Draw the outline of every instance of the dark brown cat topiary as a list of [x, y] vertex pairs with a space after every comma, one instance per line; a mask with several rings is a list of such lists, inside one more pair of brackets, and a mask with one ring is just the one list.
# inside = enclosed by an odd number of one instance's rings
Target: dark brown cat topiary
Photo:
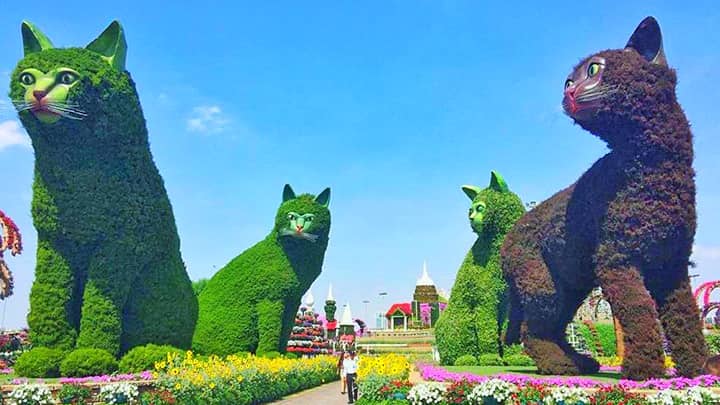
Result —
[[[693, 299], [687, 271], [696, 224], [692, 137], [687, 120], [675, 96], [676, 74], [666, 64], [659, 25], [649, 16], [637, 28], [624, 49], [602, 51], [583, 60], [566, 81], [563, 104], [566, 112], [579, 125], [607, 142], [611, 152], [599, 160], [573, 185], [555, 195], [524, 216], [507, 236], [502, 252], [503, 270], [511, 288], [514, 308], [511, 323], [522, 321], [522, 339], [541, 372], [547, 374], [593, 373], [598, 370], [598, 362], [574, 351], [564, 339], [565, 329], [582, 301], [594, 286], [600, 285], [623, 329], [625, 346], [623, 376], [634, 379], [664, 376], [661, 324], [680, 375], [691, 376], [700, 374], [706, 354], [697, 305]], [[508, 339], [516, 338], [519, 328], [510, 326]]]

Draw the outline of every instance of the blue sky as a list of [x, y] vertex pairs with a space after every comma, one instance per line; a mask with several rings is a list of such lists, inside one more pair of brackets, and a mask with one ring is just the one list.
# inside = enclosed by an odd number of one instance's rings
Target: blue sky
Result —
[[[67, 2], [51, 7], [31, 7], [25, 2], [4, 2], [0, 16], [0, 100], [7, 103], [8, 74], [21, 57], [20, 21], [27, 19], [35, 23], [58, 46], [85, 46], [115, 18], [125, 27], [128, 45], [127, 67], [136, 82], [150, 133], [151, 148], [172, 202], [182, 242], [182, 254], [192, 279], [207, 277], [269, 232], [285, 182], [300, 192], [317, 193], [330, 185], [333, 224], [323, 272], [312, 288], [317, 301], [322, 301], [331, 282], [339, 303], [350, 303], [355, 316], [365, 317], [365, 299], [370, 314], [394, 302], [409, 300], [425, 259], [433, 280], [449, 291], [458, 268], [474, 239], [465, 215], [469, 202], [460, 189], [461, 184], [487, 185], [490, 169], [501, 172], [510, 186], [525, 202], [543, 200], [575, 181], [606, 150], [602, 142], [577, 126], [561, 113], [560, 104], [564, 79], [579, 58], [603, 49], [621, 47], [644, 16], [655, 15], [664, 31], [666, 56], [679, 75], [678, 96], [693, 126], [695, 137], [699, 220], [695, 252], [697, 281], [720, 277], [720, 177], [717, 96], [720, 92], [716, 72], [720, 64], [720, 9], [711, 1], [677, 2], [626, 1], [615, 5], [572, 2], [547, 4], [484, 5], [474, 1], [383, 1], [306, 3], [286, 2], [212, 2], [203, 7], [132, 1]], [[7, 259], [16, 277], [15, 295], [2, 303], [5, 327], [24, 326], [35, 259], [36, 237], [30, 214], [33, 154], [12, 110], [0, 106], [0, 161], [6, 175], [0, 187], [0, 208], [16, 220], [24, 234], [26, 251], [21, 257]], [[377, 293], [389, 292], [383, 305]]]

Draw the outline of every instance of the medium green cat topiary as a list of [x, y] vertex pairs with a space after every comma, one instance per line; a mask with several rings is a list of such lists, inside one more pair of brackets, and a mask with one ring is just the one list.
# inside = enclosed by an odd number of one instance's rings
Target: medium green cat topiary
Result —
[[100, 348], [115, 354], [149, 342], [189, 348], [197, 315], [197, 302], [179, 252], [179, 241], [172, 209], [161, 177], [152, 159], [145, 122], [133, 81], [124, 68], [126, 48], [122, 27], [115, 21], [86, 48], [54, 49], [46, 36], [30, 23], [23, 21], [22, 28], [25, 55], [11, 75], [10, 96], [19, 112], [19, 117], [31, 138], [36, 157], [32, 209], [34, 224], [38, 232], [37, 268], [30, 298], [29, 326], [33, 345], [69, 349], [76, 347]]
[[457, 274], [448, 305], [436, 324], [435, 335], [441, 362], [446, 365], [451, 365], [460, 357], [466, 355], [477, 357], [482, 354], [501, 355], [501, 335], [507, 313], [506, 284], [503, 278], [499, 260], [499, 251], [506, 234], [524, 212], [524, 206], [518, 196], [510, 192], [505, 182], [499, 174], [492, 171], [490, 186], [484, 189], [473, 186], [463, 186], [463, 190], [472, 200], [469, 217], [473, 231], [478, 234], [478, 238], [467, 255]]
[[193, 348], [200, 353], [224, 355], [245, 351], [260, 353], [284, 352], [301, 298], [321, 272], [330, 226], [330, 214], [328, 207], [331, 189], [327, 188], [316, 197], [308, 194], [296, 196], [290, 185], [286, 185], [283, 192], [283, 201], [276, 216], [274, 229], [265, 239], [239, 255], [213, 276], [199, 295], [200, 314], [193, 341]]

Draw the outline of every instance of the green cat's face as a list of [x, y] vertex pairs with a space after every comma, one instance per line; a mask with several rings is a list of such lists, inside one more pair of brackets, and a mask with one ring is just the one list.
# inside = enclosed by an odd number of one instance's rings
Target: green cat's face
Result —
[[477, 234], [481, 234], [483, 230], [488, 228], [488, 224], [492, 219], [492, 215], [495, 208], [493, 205], [493, 198], [494, 193], [504, 193], [509, 192], [507, 185], [501, 176], [496, 172], [492, 171], [490, 186], [484, 189], [476, 186], [465, 185], [461, 188], [471, 200], [471, 204], [469, 209], [468, 216], [472, 230]]
[[123, 32], [119, 23], [114, 22], [94, 41], [84, 48], [55, 49], [49, 39], [33, 25], [28, 22], [23, 22], [21, 27], [25, 56], [18, 64], [11, 77], [10, 92], [11, 99], [22, 119], [33, 117], [43, 124], [54, 124], [62, 119], [81, 120], [87, 116], [87, 111], [91, 106], [83, 104], [84, 95], [88, 89], [100, 82], [100, 77], [116, 76], [123, 72], [126, 48]]
[[79, 83], [80, 75], [77, 71], [66, 67], [60, 67], [44, 72], [35, 68], [24, 69], [17, 74], [15, 79], [24, 90], [23, 100], [22, 104], [14, 100], [18, 110], [28, 109], [37, 119], [46, 124], [52, 124], [64, 116], [71, 119], [81, 119], [83, 112], [77, 109], [76, 105], [69, 102], [68, 98], [71, 89]]
[[276, 217], [276, 229], [280, 238], [292, 238], [298, 240], [305, 240], [313, 243], [319, 240], [327, 240], [330, 226], [330, 216], [328, 208], [331, 189], [327, 188], [316, 197], [308, 194], [297, 196], [290, 186], [286, 185], [283, 192], [283, 203], [280, 208]]

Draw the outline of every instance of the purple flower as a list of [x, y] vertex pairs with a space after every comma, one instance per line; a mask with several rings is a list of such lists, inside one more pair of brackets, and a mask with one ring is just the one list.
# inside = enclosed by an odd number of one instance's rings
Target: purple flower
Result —
[[[619, 380], [616, 385], [626, 389], [653, 389], [657, 390], [670, 389], [682, 389], [699, 386], [703, 387], [720, 386], [720, 377], [711, 375], [704, 375], [693, 378], [680, 377], [660, 379], [651, 379], [644, 381]], [[535, 377], [519, 374], [499, 374], [491, 377], [506, 381], [522, 387], [529, 384], [537, 384], [559, 386], [589, 388], [599, 388], [611, 386], [611, 384], [603, 383], [589, 378], [576, 376], [566, 377]], [[488, 376], [481, 376], [469, 373], [461, 373], [451, 372], [441, 367], [428, 364], [418, 364], [417, 366], [423, 379], [430, 381], [453, 382], [465, 380], [471, 382], [481, 382], [491, 378]]]

